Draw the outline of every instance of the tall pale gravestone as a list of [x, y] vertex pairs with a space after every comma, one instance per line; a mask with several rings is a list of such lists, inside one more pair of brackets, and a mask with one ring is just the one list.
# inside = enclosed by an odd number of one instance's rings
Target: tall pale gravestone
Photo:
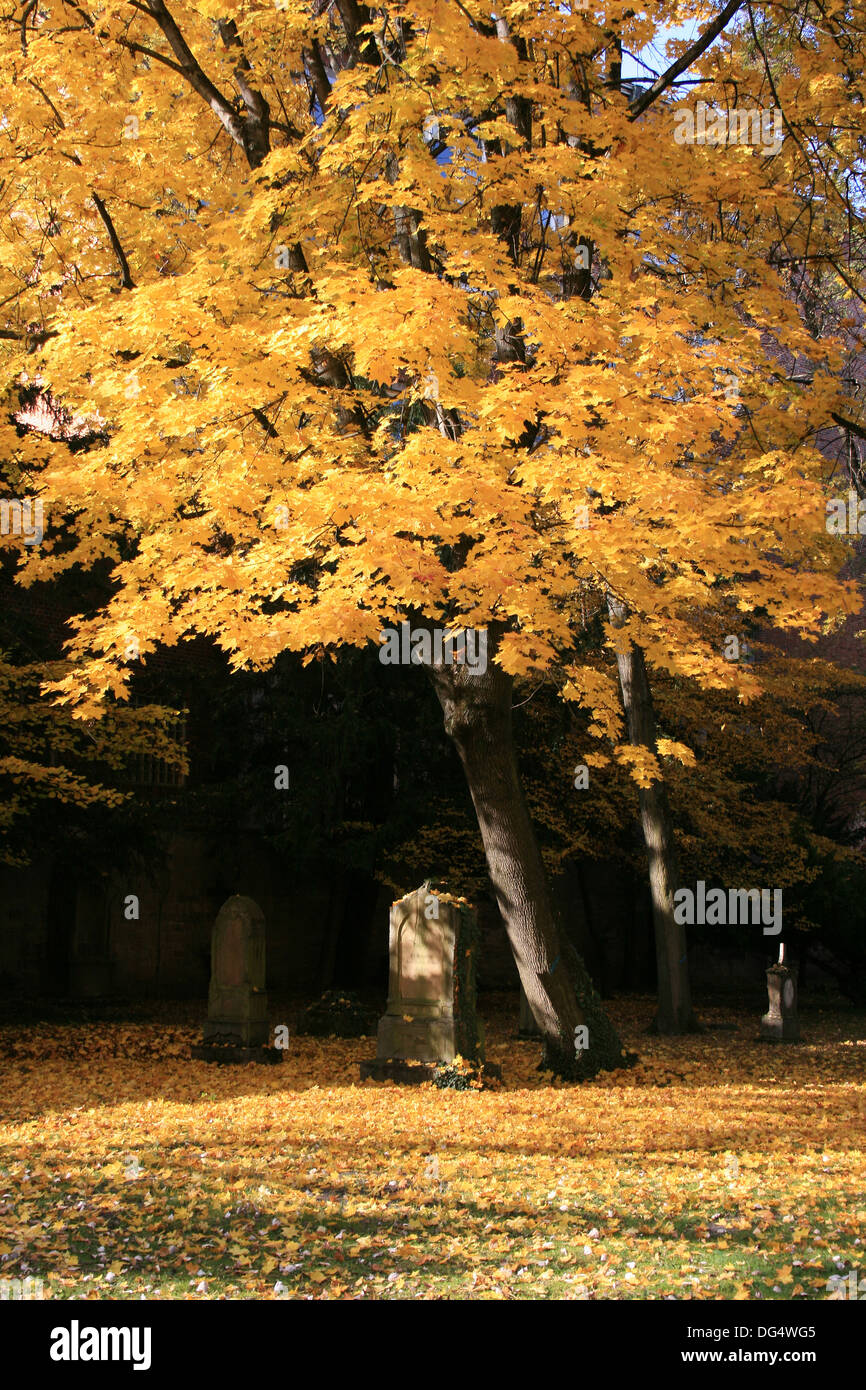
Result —
[[264, 915], [253, 899], [235, 894], [225, 902], [217, 916], [212, 935], [210, 988], [203, 1044], [192, 1049], [192, 1056], [202, 1060], [232, 1062], [260, 1061], [275, 1062], [283, 1060], [281, 1050], [267, 1047], [269, 1033], [266, 985], [266, 932]]
[[425, 1081], [436, 1064], [450, 1062], [458, 1055], [468, 1060], [483, 1061], [483, 1031], [475, 1009], [475, 960], [478, 938], [476, 913], [467, 904], [446, 894], [432, 893], [428, 883], [393, 904], [390, 913], [389, 958], [389, 991], [386, 1013], [379, 1021], [376, 1060], [361, 1063], [361, 1076], [406, 1081]]

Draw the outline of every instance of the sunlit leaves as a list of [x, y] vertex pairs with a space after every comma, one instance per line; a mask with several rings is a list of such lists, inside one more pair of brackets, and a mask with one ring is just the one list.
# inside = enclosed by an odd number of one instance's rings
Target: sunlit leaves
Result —
[[671, 1041], [646, 1036], [651, 1001], [612, 1004], [620, 1032], [642, 1052], [639, 1066], [578, 1087], [555, 1084], [538, 1071], [534, 1045], [514, 1040], [514, 998], [489, 1018], [488, 1049], [504, 1071], [503, 1089], [479, 1093], [358, 1082], [358, 1064], [375, 1043], [295, 1038], [280, 1068], [216, 1068], [187, 1059], [198, 1030], [187, 1022], [0, 1028], [4, 1083], [0, 1131], [0, 1268], [4, 1277], [39, 1274], [49, 1297], [462, 1298], [827, 1298], [827, 1279], [841, 1268], [858, 1268], [862, 1225], [863, 1037], [851, 1014], [809, 1013], [804, 1045], [780, 1051], [754, 1042], [755, 1014], [707, 1010], [707, 1022], [735, 1021], [738, 1029]]
[[[0, 148], [4, 219], [0, 280], [9, 337], [2, 341], [10, 381], [21, 371], [106, 431], [106, 446], [71, 458], [62, 441], [5, 435], [9, 455], [45, 496], [60, 531], [26, 557], [27, 577], [42, 579], [129, 548], [110, 607], [80, 624], [63, 693], [86, 714], [100, 693], [125, 694], [129, 673], [119, 665], [115, 634], [129, 627], [168, 645], [196, 632], [215, 636], [236, 666], [269, 664], [280, 652], [374, 641], [381, 626], [419, 608], [431, 619], [507, 630], [497, 659], [513, 674], [570, 669], [589, 594], [615, 592], [627, 607], [651, 667], [756, 694], [756, 674], [724, 664], [696, 617], [730, 596], [743, 612], [766, 611], [775, 624], [818, 631], [827, 614], [856, 602], [832, 577], [840, 555], [823, 530], [822, 461], [812, 442], [837, 402], [839, 353], [831, 337], [815, 340], [791, 295], [790, 273], [773, 267], [783, 226], [786, 253], [819, 256], [831, 239], [804, 219], [799, 189], [824, 158], [843, 159], [835, 104], [847, 90], [839, 51], [822, 40], [776, 77], [790, 132], [772, 158], [763, 147], [676, 143], [679, 88], [632, 121], [626, 94], [612, 89], [601, 17], [592, 10], [504, 5], [509, 37], [465, 5], [417, 0], [348, 37], [342, 20], [297, 0], [275, 6], [249, 0], [235, 11], [249, 89], [269, 105], [269, 154], [247, 159], [236, 123], [249, 108], [237, 78], [238, 47], [222, 40], [212, 0], [180, 0], [171, 11], [202, 70], [194, 84], [163, 62], [169, 41], [144, 13], [101, 0], [93, 27], [71, 28], [59, 2], [39, 7], [22, 54], [19, 24], [4, 20], [0, 40], [12, 81]], [[698, 61], [704, 98], [767, 110], [776, 98], [746, 43], [726, 36]], [[614, 4], [623, 47], [635, 52], [678, 20], [680, 7], [659, 3], [640, 15]], [[606, 686], [583, 684], [599, 733], [617, 738]], [[120, 290], [118, 254], [93, 195], [107, 208], [136, 288]], [[575, 291], [576, 252], [592, 246], [592, 294]], [[785, 364], [811, 362], [807, 388]], [[314, 81], [313, 43], [329, 65]]]

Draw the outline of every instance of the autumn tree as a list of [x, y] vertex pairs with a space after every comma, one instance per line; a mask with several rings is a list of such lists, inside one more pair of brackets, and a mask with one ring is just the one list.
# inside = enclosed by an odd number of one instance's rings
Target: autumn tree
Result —
[[[113, 701], [100, 719], [77, 720], [68, 708], [46, 701], [41, 693], [44, 682], [61, 680], [70, 670], [62, 655], [63, 613], [72, 613], [83, 598], [82, 586], [67, 582], [52, 593], [53, 622], [41, 621], [13, 579], [17, 560], [41, 540], [45, 517], [37, 498], [25, 497], [28, 481], [14, 465], [0, 461], [0, 489], [5, 495], [0, 505], [0, 863], [19, 866], [32, 862], [34, 844], [49, 855], [52, 875], [69, 888], [73, 876], [69, 866], [82, 860], [85, 821], [91, 822], [91, 843], [104, 848], [105, 822], [115, 823], [131, 811], [130, 776], [142, 759], [155, 758], [180, 771], [185, 757], [174, 735], [179, 712], [151, 701], [137, 701], [135, 707]], [[21, 436], [29, 429], [56, 437], [54, 443], [69, 451], [83, 442], [60, 411], [50, 410], [39, 392], [25, 386], [10, 390], [1, 405]], [[110, 594], [110, 587], [96, 579], [89, 591], [102, 604]], [[128, 838], [142, 838], [140, 824]]]
[[[617, 1065], [622, 1051], [579, 962], [566, 960], [517, 770], [510, 728], [514, 678], [552, 672], [564, 697], [593, 711], [593, 729], [645, 787], [659, 779], [658, 755], [689, 757], [677, 740], [624, 741], [619, 690], [611, 672], [582, 659], [579, 641], [588, 606], [598, 612], [609, 650], [747, 697], [761, 689], [753, 671], [726, 660], [708, 613], [810, 631], [855, 599], [833, 576], [838, 557], [824, 530], [816, 431], [835, 409], [838, 354], [831, 339], [815, 342], [770, 255], [782, 235], [790, 254], [826, 255], [824, 234], [803, 224], [797, 194], [808, 182], [813, 205], [832, 201], [858, 149], [856, 128], [839, 129], [833, 101], [844, 99], [846, 53], [816, 25], [802, 28], [796, 60], [773, 74], [724, 31], [741, 7], [733, 0], [642, 94], [623, 89], [620, 61], [687, 12], [666, 0], [639, 14], [620, 1], [601, 8], [420, 0], [370, 9], [353, 1], [236, 4], [50, 0], [1, 21], [9, 98], [2, 132], [4, 336], [12, 369], [105, 431], [104, 445], [72, 460], [43, 434], [7, 441], [16, 466], [43, 498], [55, 524], [24, 564], [24, 583], [107, 560], [116, 590], [102, 611], [82, 614], [69, 652], [77, 669], [50, 688], [84, 716], [125, 692], [137, 660], [197, 632], [216, 639], [236, 667], [269, 665], [279, 653], [366, 644], [405, 618], [418, 630], [483, 628], [488, 666], [428, 665], [468, 779], [497, 899], [550, 1066], [574, 1071], [573, 1028], [588, 1021], [591, 1045], [578, 1070]], [[673, 85], [687, 69], [714, 110], [714, 141], [695, 138], [694, 91]], [[812, 370], [805, 387], [767, 349], [771, 339]], [[745, 139], [728, 140], [730, 106], [746, 111]], [[833, 21], [856, 46], [860, 7]]]

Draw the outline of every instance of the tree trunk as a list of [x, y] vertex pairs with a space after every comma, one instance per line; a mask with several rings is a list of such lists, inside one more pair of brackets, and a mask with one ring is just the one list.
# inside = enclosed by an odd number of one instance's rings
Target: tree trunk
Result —
[[[460, 665], [434, 665], [428, 668], [445, 717], [445, 729], [457, 747], [467, 778], [484, 845], [490, 878], [524, 991], [543, 1040], [542, 1065], [563, 1076], [581, 1078], [626, 1065], [627, 1055], [578, 956], [558, 927], [545, 870], [520, 783], [512, 735], [512, 678], [491, 662], [483, 674]], [[588, 1031], [588, 1048], [575, 1053], [575, 1028], [584, 1024]]]
[[[641, 823], [648, 859], [655, 937], [658, 981], [658, 1004], [653, 1029], [660, 1034], [674, 1035], [701, 1030], [693, 1011], [686, 957], [687, 949], [684, 925], [675, 922], [673, 897], [679, 878], [678, 862], [665, 782], [660, 779], [638, 792]], [[630, 742], [635, 746], [643, 746], [655, 754], [656, 731], [652, 698], [642, 649], [632, 643], [628, 652], [617, 656], [618, 671]], [[607, 602], [614, 626], [621, 626], [626, 616], [625, 607], [611, 597]]]
[[522, 1038], [534, 1038], [540, 1036], [539, 1030], [524, 991], [521, 984], [519, 999], [519, 1013], [518, 1036]]

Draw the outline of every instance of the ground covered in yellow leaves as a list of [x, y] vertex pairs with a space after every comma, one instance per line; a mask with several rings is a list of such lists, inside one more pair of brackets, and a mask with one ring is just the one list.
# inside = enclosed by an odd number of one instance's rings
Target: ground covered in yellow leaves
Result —
[[640, 1065], [579, 1086], [554, 1084], [536, 1069], [539, 1046], [515, 1038], [514, 1001], [483, 996], [490, 1059], [503, 1067], [502, 1087], [483, 1093], [358, 1081], [358, 1063], [375, 1052], [374, 1040], [324, 1040], [294, 1036], [282, 1066], [218, 1067], [188, 1059], [201, 1026], [164, 1017], [152, 1022], [18, 1025], [0, 1027], [0, 1278], [42, 1277], [45, 1298], [531, 1298], [825, 1299], [830, 1274], [865, 1269], [866, 1016], [845, 1008], [805, 1013], [802, 1045], [774, 1046], [757, 1042], [757, 1010], [702, 1009], [706, 1023], [734, 1022], [738, 1027], [670, 1041], [647, 1036], [652, 1000], [614, 1001], [609, 1008]]

